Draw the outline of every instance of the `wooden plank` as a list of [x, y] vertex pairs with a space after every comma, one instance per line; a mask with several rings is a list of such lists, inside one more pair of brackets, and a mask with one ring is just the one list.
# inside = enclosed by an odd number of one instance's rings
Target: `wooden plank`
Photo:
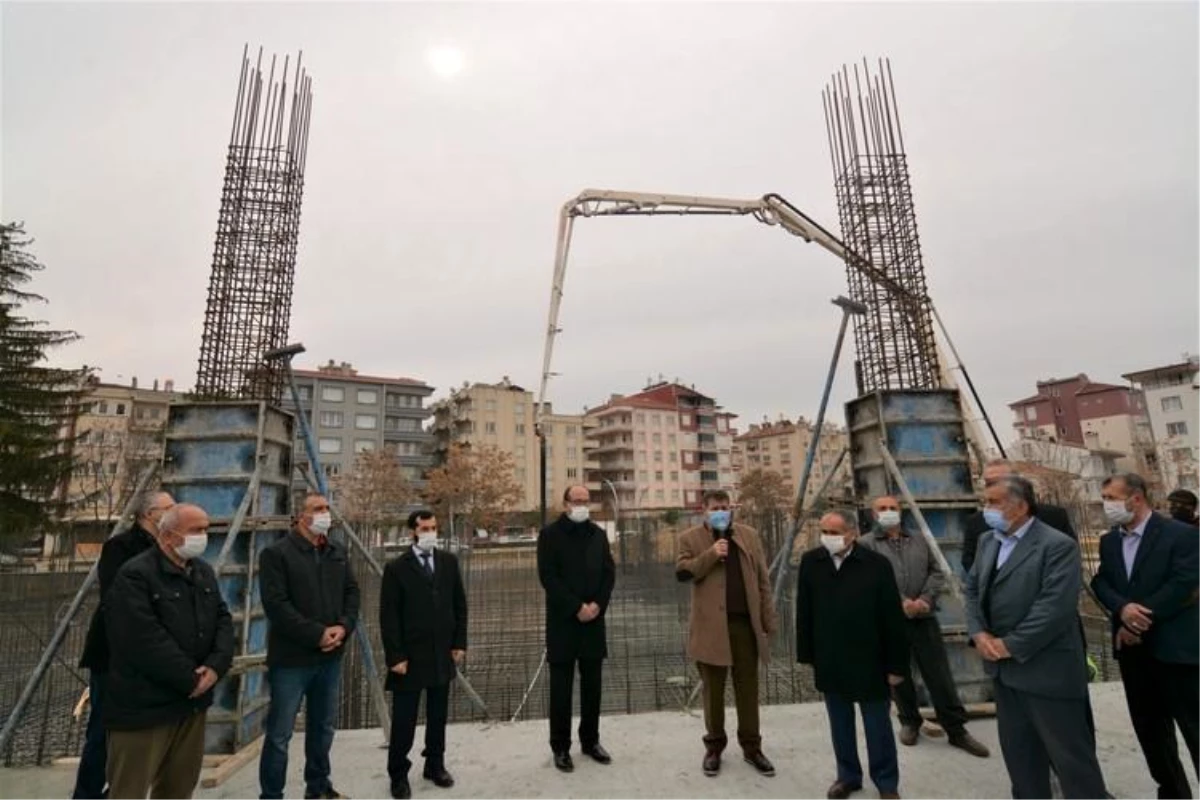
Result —
[[[994, 717], [996, 713], [996, 706], [994, 702], [984, 702], [966, 704], [965, 708], [968, 718]], [[936, 713], [932, 708], [922, 707], [920, 710], [922, 717], [927, 720], [934, 720], [936, 717]]]
[[241, 768], [257, 758], [261, 751], [264, 737], [260, 736], [251, 743], [237, 752], [224, 758], [223, 762], [201, 779], [201, 786], [207, 789], [214, 788], [221, 785]]

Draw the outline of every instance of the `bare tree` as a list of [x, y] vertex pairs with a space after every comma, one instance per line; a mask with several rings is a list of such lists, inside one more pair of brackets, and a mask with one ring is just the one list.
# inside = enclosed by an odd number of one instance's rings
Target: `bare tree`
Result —
[[394, 454], [386, 450], [372, 450], [359, 453], [350, 472], [334, 479], [334, 487], [338, 494], [340, 511], [369, 546], [379, 546], [386, 532], [404, 521], [407, 510], [420, 499], [416, 488], [406, 477]]
[[515, 477], [515, 467], [512, 455], [489, 445], [470, 447], [453, 444], [444, 463], [429, 473], [424, 496], [442, 518], [452, 525], [456, 514], [465, 519], [469, 531], [480, 529], [497, 531], [509, 513], [520, 505], [523, 499], [523, 490]]
[[793, 501], [791, 487], [779, 472], [756, 468], [742, 474], [739, 481], [738, 495], [739, 515], [744, 521], [755, 526], [764, 539], [769, 552], [774, 553], [781, 544], [786, 531], [787, 517]]

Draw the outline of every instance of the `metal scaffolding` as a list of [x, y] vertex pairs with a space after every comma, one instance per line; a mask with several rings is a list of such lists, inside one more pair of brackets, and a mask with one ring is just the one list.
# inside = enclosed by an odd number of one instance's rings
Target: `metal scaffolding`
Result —
[[286, 57], [276, 80], [276, 59], [274, 55], [264, 84], [262, 50], [253, 66], [244, 50], [221, 202], [196, 383], [196, 394], [203, 399], [255, 399], [279, 402], [284, 380], [281, 365], [263, 363], [262, 354], [287, 343], [311, 104], [311, 81], [297, 58], [293, 72]]
[[916, 305], [902, 301], [898, 295], [848, 264], [847, 275], [852, 299], [869, 307], [868, 313], [855, 319], [854, 332], [857, 355], [856, 374], [859, 394], [886, 389], [939, 388], [940, 376], [930, 304], [928, 298], [908, 169], [889, 62], [880, 60], [878, 74], [872, 75], [864, 59], [861, 76], [858, 65], [835, 74], [822, 93], [843, 239], [846, 248], [860, 255], [920, 302]]

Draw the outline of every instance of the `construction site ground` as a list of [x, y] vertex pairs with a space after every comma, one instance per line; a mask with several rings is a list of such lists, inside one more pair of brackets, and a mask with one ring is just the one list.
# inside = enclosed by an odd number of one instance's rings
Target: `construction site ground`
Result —
[[[615, 759], [610, 767], [597, 764], [574, 750], [575, 772], [566, 776], [552, 767], [545, 720], [495, 724], [459, 723], [448, 729], [448, 766], [458, 783], [445, 791], [420, 778], [421, 729], [414, 750], [413, 797], [452, 798], [823, 798], [835, 772], [823, 704], [771, 705], [762, 709], [764, 748], [777, 767], [776, 778], [760, 777], [731, 746], [719, 777], [708, 778], [700, 771], [702, 720], [678, 711], [605, 716], [602, 720], [602, 740]], [[968, 729], [994, 751], [985, 761], [950, 748], [943, 739], [922, 738], [916, 747], [900, 747], [901, 793], [909, 797], [948, 798], [995, 798], [1012, 796], [998, 745], [995, 719], [974, 719]], [[1101, 683], [1091, 687], [1098, 730], [1098, 752], [1110, 793], [1117, 798], [1149, 798], [1156, 795], [1130, 724], [1120, 683]], [[338, 789], [353, 798], [388, 797], [386, 755], [379, 730], [339, 731], [333, 747], [334, 780]], [[75, 773], [71, 765], [0, 770], [0, 797], [68, 798]], [[258, 796], [256, 760], [231, 776], [220, 788], [197, 790], [198, 798], [246, 798]], [[303, 733], [292, 739], [287, 796], [302, 797]], [[870, 782], [857, 797], [877, 797]], [[733, 733], [735, 714], [731, 708], [727, 719]], [[860, 725], [860, 748], [865, 768], [866, 758]], [[1190, 762], [1181, 746], [1184, 763]]]

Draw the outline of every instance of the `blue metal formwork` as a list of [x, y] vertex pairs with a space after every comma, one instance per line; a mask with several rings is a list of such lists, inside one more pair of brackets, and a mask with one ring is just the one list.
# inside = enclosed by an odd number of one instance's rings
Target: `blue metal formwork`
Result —
[[[884, 440], [957, 580], [966, 580], [960, 560], [966, 520], [979, 508], [973, 491], [967, 443], [960, 398], [956, 390], [887, 390], [865, 395], [846, 404], [851, 466], [856, 496], [866, 503], [884, 494], [900, 495], [883, 459], [880, 442]], [[993, 698], [991, 680], [984, 674], [982, 661], [968, 643], [963, 605], [948, 592], [941, 596], [937, 613], [952, 670], [963, 702], [986, 702]], [[907, 509], [902, 517], [907, 530], [917, 530], [917, 523]], [[918, 687], [923, 703], [928, 705], [928, 696], [918, 678]]]
[[[289, 532], [291, 519], [290, 491], [294, 421], [292, 414], [260, 401], [177, 403], [169, 409], [162, 487], [180, 502], [196, 503], [210, 514], [209, 545], [203, 557], [216, 568], [222, 595], [233, 617], [235, 633], [235, 660], [233, 669], [214, 689], [214, 704], [208, 714], [204, 752], [223, 755], [236, 752], [261, 736], [269, 703], [265, 669], [267, 622], [262, 607], [256, 568], [260, 551]], [[227, 550], [230, 528], [258, 469], [258, 488]]]

